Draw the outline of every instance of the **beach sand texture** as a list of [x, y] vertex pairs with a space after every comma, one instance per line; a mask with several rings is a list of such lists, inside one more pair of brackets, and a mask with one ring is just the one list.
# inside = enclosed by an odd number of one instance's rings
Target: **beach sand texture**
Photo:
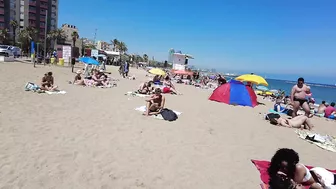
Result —
[[[232, 106], [206, 100], [212, 91], [199, 89], [189, 86], [176, 84], [177, 89], [184, 95], [176, 96], [166, 95], [166, 106], [183, 113], [176, 122], [168, 122], [143, 116], [133, 109], [144, 104], [144, 98], [125, 96], [126, 92], [136, 89], [142, 81], [147, 79], [144, 71], [131, 68], [131, 75], [137, 75], [137, 80], [133, 81], [120, 78], [116, 67], [107, 67], [112, 73], [112, 77], [120, 79], [117, 87], [109, 89], [90, 88], [71, 85], [66, 82], [74, 78], [69, 68], [38, 65], [35, 69], [31, 64], [15, 63], [0, 63], [0, 188], [9, 189], [15, 188], [34, 189], [131, 189], [135, 188], [158, 189], [212, 189], [235, 188], [260, 188], [259, 174], [250, 159], [269, 160], [277, 148], [284, 147], [294, 148], [300, 155], [302, 163], [336, 169], [336, 153], [328, 152], [298, 138], [293, 129], [272, 126], [262, 119], [264, 113], [272, 106], [269, 102], [265, 102], [268, 106], [259, 106], [255, 108]], [[40, 94], [24, 91], [24, 86], [27, 81], [38, 83], [46, 71], [53, 71], [56, 85], [68, 93], [64, 95], [56, 95]], [[336, 136], [336, 122], [314, 117], [313, 121], [317, 132], [330, 134]]]

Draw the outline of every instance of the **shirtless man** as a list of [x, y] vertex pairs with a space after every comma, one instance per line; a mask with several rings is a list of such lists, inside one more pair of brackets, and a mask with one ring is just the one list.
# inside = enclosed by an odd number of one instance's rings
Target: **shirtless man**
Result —
[[306, 98], [307, 92], [308, 94], [310, 90], [306, 84], [304, 84], [304, 80], [303, 78], [299, 78], [297, 84], [293, 86], [291, 93], [291, 104], [293, 107], [293, 112], [292, 117], [293, 117], [297, 116], [297, 112], [301, 106], [305, 112], [305, 114], [308, 118], [310, 113], [310, 108]]
[[46, 73], [42, 79], [41, 85], [40, 89], [46, 91], [55, 91], [57, 88], [57, 86], [54, 86], [54, 79], [52, 75], [52, 72], [47, 72], [49, 73]]
[[324, 117], [325, 110], [327, 107], [326, 103], [327, 102], [323, 101], [322, 102], [319, 106], [317, 112], [315, 113], [322, 116], [320, 117]]
[[146, 108], [146, 112], [143, 114], [146, 116], [152, 115], [156, 115], [160, 113], [160, 111], [164, 108], [165, 102], [165, 98], [161, 93], [161, 89], [157, 88], [156, 87], [154, 95], [152, 95], [150, 99], [146, 100], [147, 103]]
[[301, 116], [297, 116], [291, 119], [281, 118], [283, 117], [277, 118], [271, 118], [270, 121], [271, 124], [282, 126], [291, 128], [295, 128], [306, 129], [310, 130], [314, 127], [311, 122], [309, 118], [308, 117], [304, 115], [299, 115]]

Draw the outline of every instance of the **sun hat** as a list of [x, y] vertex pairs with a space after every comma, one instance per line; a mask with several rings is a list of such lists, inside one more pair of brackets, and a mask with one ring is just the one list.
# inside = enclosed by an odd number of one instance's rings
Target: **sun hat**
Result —
[[81, 74], [83, 72], [81, 70], [77, 70], [76, 72], [77, 74]]

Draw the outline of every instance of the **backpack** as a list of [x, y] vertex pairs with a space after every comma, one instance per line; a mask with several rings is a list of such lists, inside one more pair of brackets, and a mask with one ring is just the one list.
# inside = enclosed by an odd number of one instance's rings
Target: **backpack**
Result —
[[164, 120], [170, 121], [174, 121], [178, 119], [178, 118], [177, 114], [173, 111], [169, 109], [165, 108], [159, 113], [162, 115], [162, 116]]
[[280, 115], [278, 114], [272, 113], [270, 113], [266, 115], [265, 118], [267, 120], [269, 120], [273, 118], [280, 118]]

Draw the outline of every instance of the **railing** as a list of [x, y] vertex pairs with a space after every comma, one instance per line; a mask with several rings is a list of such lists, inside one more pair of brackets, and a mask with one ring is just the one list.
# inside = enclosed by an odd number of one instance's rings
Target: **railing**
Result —
[[48, 9], [48, 5], [42, 4], [40, 4], [40, 7], [43, 8]]
[[29, 13], [36, 13], [36, 10], [29, 9]]
[[0, 14], [4, 14], [4, 9], [0, 9]]
[[36, 1], [29, 1], [29, 5], [36, 6]]

